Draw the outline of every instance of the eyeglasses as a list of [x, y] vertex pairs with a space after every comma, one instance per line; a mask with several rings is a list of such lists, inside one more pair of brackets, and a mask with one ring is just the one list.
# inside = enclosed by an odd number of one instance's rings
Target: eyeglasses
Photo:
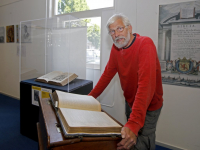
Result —
[[128, 26], [128, 25], [123, 27], [119, 27], [115, 30], [111, 30], [107, 33], [111, 34], [109, 35], [113, 35], [117, 32], [115, 31], [119, 32], [122, 32], [124, 29], [125, 28]]

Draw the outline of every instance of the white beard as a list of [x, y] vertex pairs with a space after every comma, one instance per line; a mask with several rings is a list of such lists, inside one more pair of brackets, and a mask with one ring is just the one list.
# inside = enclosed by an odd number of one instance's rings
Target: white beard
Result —
[[[129, 30], [126, 37], [122, 36], [120, 36], [116, 38], [114, 39], [116, 40], [112, 39], [116, 47], [120, 48], [118, 49], [125, 47], [128, 43], [130, 40], [130, 33]], [[120, 38], [124, 39], [124, 42], [122, 43], [118, 43], [117, 40], [122, 39]]]

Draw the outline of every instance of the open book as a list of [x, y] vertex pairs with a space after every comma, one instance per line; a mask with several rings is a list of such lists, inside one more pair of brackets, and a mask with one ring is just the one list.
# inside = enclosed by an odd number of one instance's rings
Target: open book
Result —
[[61, 123], [61, 126], [65, 137], [84, 136], [102, 136], [121, 135], [121, 130], [122, 126], [115, 121], [104, 112], [101, 111], [101, 106], [99, 102], [94, 98], [92, 96], [75, 94], [62, 92], [57, 90], [53, 92], [52, 96], [53, 102], [57, 108], [57, 115]]
[[37, 78], [35, 81], [39, 82], [43, 82], [45, 83], [61, 86], [63, 86], [67, 84], [73, 80], [78, 77], [75, 73], [70, 73], [66, 72], [64, 73], [60, 71], [55, 71], [51, 72], [47, 74]]

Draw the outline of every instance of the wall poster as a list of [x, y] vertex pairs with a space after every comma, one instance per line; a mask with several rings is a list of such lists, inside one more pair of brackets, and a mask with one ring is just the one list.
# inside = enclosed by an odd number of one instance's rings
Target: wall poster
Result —
[[5, 39], [4, 41], [5, 37], [5, 31], [4, 27], [0, 27], [0, 43], [4, 43]]
[[21, 33], [21, 43], [30, 43], [31, 41], [31, 23], [27, 22], [29, 23], [25, 23], [21, 24], [21, 31], [20, 29]]
[[44, 98], [49, 98], [50, 99], [49, 93], [50, 94], [51, 93], [52, 95], [52, 90], [51, 89], [43, 88], [35, 86], [32, 86], [32, 105], [39, 106], [39, 99]]
[[159, 13], [158, 46], [158, 56], [160, 61], [162, 73], [162, 80], [164, 84], [178, 85], [181, 86], [195, 87], [200, 88], [200, 1], [193, 1], [189, 2], [177, 3], [166, 5], [159, 5]]
[[19, 32], [20, 30], [19, 25], [16, 25], [16, 42], [19, 43]]
[[7, 43], [14, 42], [14, 25], [9, 25], [11, 26], [6, 26], [6, 39]]

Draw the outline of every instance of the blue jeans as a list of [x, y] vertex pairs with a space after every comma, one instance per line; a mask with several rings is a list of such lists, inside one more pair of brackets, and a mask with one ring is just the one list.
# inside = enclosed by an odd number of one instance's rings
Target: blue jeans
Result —
[[[139, 130], [138, 135], [137, 142], [135, 146], [131, 149], [138, 150], [155, 150], [155, 137], [156, 125], [161, 111], [162, 107], [160, 109], [153, 111], [147, 111], [146, 115], [145, 120], [144, 126]], [[127, 102], [126, 103], [126, 113], [127, 121], [129, 117], [132, 110], [129, 106]]]

